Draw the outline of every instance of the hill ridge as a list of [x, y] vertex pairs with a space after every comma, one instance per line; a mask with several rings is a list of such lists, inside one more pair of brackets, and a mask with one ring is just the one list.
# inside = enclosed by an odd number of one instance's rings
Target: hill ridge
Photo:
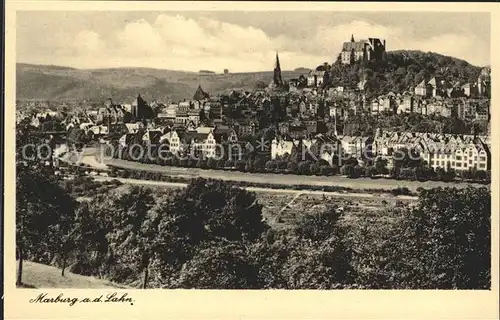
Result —
[[[240, 72], [225, 74], [214, 74], [204, 75], [197, 72], [165, 69], [124, 67], [81, 69], [62, 66], [16, 63], [16, 87], [18, 100], [30, 100], [37, 99], [55, 101], [59, 100], [64, 101], [90, 101], [101, 102], [110, 97], [121, 103], [130, 103], [140, 93], [146, 100], [179, 101], [191, 98], [199, 85], [207, 92], [212, 95], [222, 93], [232, 89], [252, 90], [259, 84], [269, 84], [273, 77], [273, 71]], [[420, 64], [425, 67], [429, 62], [456, 67], [465, 68], [470, 79], [481, 67], [473, 66], [466, 61], [436, 53], [413, 50], [388, 51], [387, 55], [402, 61], [404, 56], [415, 57], [422, 60]], [[305, 74], [306, 67], [300, 67], [295, 70], [282, 70], [282, 76], [285, 81]], [[387, 71], [391, 77], [393, 71]]]

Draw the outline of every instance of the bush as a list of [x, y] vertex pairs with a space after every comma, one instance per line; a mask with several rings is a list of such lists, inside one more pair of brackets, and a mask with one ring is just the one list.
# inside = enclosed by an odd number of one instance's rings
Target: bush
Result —
[[411, 191], [406, 187], [397, 187], [399, 188], [392, 189], [391, 192], [394, 196], [403, 195], [411, 195]]
[[297, 170], [299, 174], [306, 175], [310, 174], [310, 163], [307, 161], [302, 161], [298, 163], [298, 165]]
[[227, 168], [231, 168], [235, 166], [235, 161], [234, 161], [230, 159], [228, 159], [227, 161], [226, 159], [224, 166]]
[[321, 173], [321, 169], [319, 164], [317, 163], [311, 163], [309, 169], [310, 174], [315, 175], [319, 175]]
[[243, 160], [238, 160], [236, 163], [236, 169], [241, 172], [245, 172], [246, 166], [246, 162]]
[[295, 162], [292, 161], [287, 164], [287, 168], [288, 172], [296, 174], [298, 173], [298, 164]]
[[225, 167], [226, 161], [223, 159], [219, 159], [217, 162], [217, 168], [220, 169], [224, 169]]
[[245, 172], [249, 172], [251, 173], [255, 171], [254, 168], [254, 162], [252, 160], [248, 160], [245, 164], [244, 170]]
[[373, 166], [367, 166], [365, 169], [365, 176], [368, 177], [372, 177], [378, 174], [377, 169]]
[[341, 176], [342, 175], [347, 176], [351, 176], [354, 169], [354, 167], [350, 165], [344, 164], [340, 169]]
[[212, 169], [216, 169], [217, 167], [217, 160], [213, 158], [209, 158], [207, 162], [207, 168]]
[[323, 176], [329, 176], [333, 174], [333, 168], [329, 165], [322, 165], [320, 168], [320, 174]]
[[265, 166], [266, 170], [266, 171], [271, 172], [275, 171], [277, 167], [277, 165], [275, 161], [274, 160], [270, 160], [268, 161], [267, 161]]

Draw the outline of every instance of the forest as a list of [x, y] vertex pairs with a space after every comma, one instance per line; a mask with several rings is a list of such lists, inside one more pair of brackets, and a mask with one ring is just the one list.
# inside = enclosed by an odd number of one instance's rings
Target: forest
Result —
[[[16, 185], [16, 248], [18, 264], [17, 285], [23, 285], [22, 264], [25, 260], [59, 267], [63, 277], [66, 270], [79, 274], [97, 277], [139, 288], [259, 289], [490, 289], [490, 230], [491, 201], [489, 188], [440, 188], [420, 191], [416, 203], [387, 208], [378, 219], [368, 213], [354, 224], [344, 224], [349, 214], [337, 205], [326, 203], [326, 209], [319, 212], [304, 212], [290, 229], [276, 229], [269, 225], [262, 214], [262, 207], [255, 194], [222, 181], [195, 179], [184, 188], [167, 192], [134, 186], [113, 194], [106, 187], [89, 195], [90, 201], [77, 201], [71, 190], [77, 191], [52, 173], [50, 167], [19, 163]], [[80, 190], [88, 188], [83, 184]]]

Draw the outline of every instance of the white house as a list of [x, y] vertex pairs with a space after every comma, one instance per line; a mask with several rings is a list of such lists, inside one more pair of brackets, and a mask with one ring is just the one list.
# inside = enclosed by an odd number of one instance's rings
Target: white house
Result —
[[312, 87], [318, 87], [322, 86], [324, 81], [325, 71], [321, 71], [311, 70], [308, 75], [307, 78], [307, 86]]
[[287, 140], [276, 138], [272, 140], [271, 149], [271, 159], [275, 159], [280, 156], [284, 156], [286, 154], [290, 155], [292, 152], [294, 146], [297, 143], [291, 140]]

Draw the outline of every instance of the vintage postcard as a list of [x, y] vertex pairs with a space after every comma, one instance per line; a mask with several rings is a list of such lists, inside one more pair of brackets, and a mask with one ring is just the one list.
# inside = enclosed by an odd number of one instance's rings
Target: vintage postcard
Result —
[[7, 319], [149, 318], [196, 319], [415, 319], [498, 319], [498, 166], [499, 120], [498, 50], [500, 6], [495, 4], [440, 3], [160, 2], [7, 1], [5, 67], [5, 274], [4, 301]]

